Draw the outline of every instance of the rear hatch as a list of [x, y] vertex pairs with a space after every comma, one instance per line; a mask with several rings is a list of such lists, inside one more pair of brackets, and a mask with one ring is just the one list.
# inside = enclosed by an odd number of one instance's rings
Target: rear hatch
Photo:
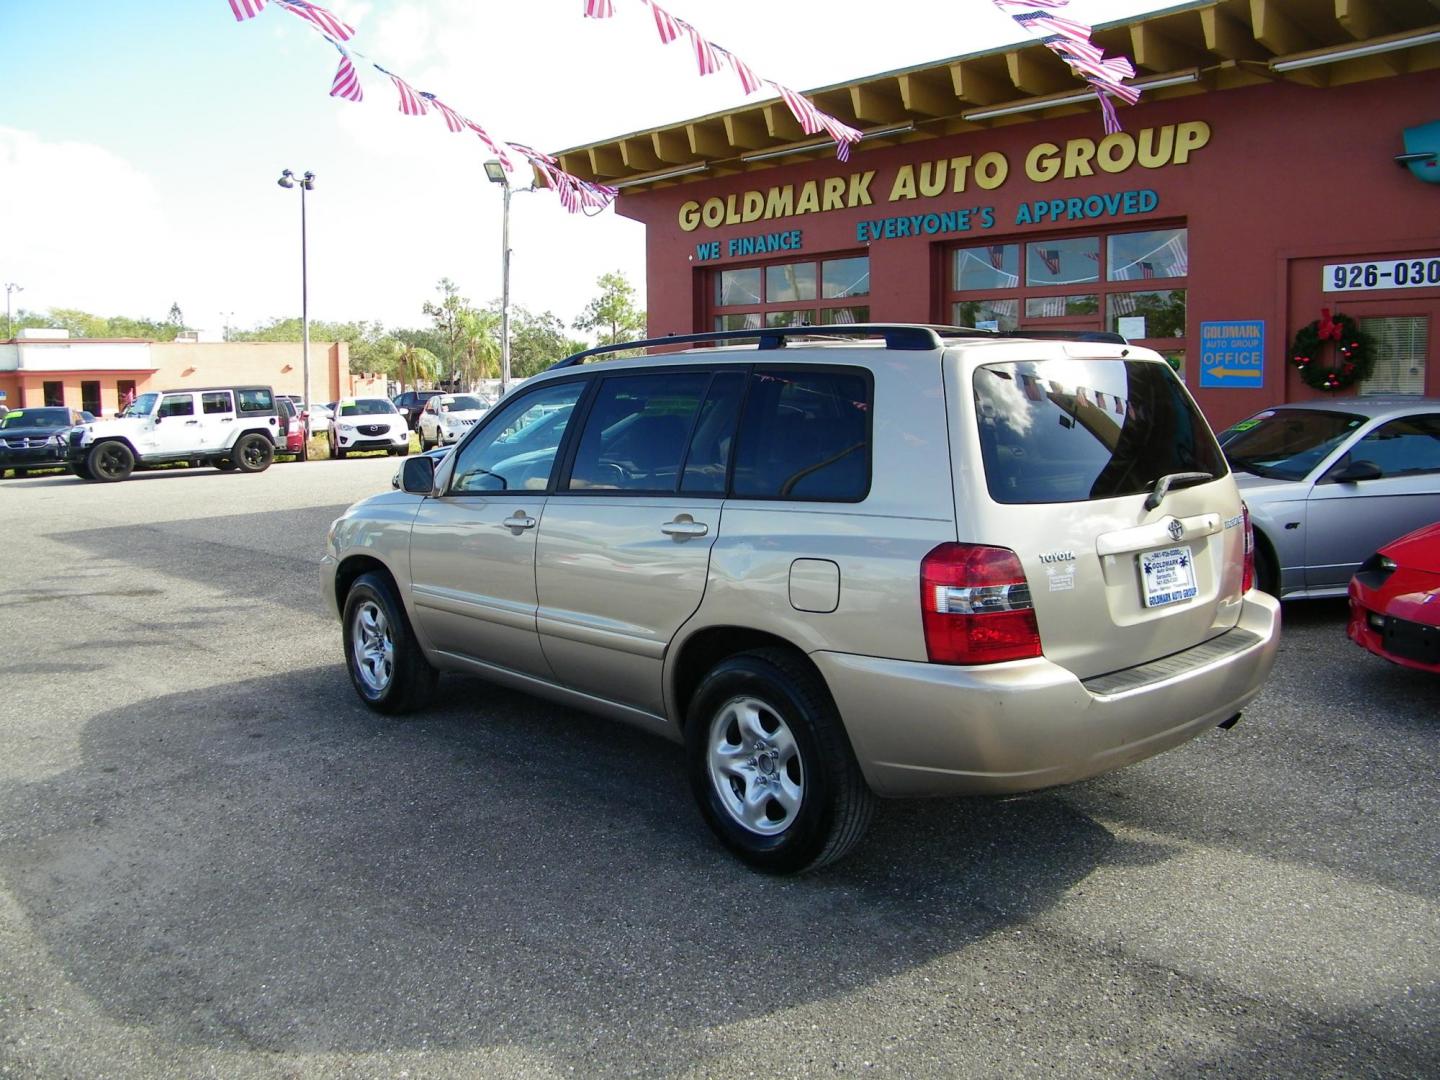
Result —
[[1081, 678], [1116, 671], [1190, 648], [1233, 627], [1240, 615], [1244, 535], [1241, 500], [1213, 434], [1182, 384], [1158, 354], [1129, 346], [1031, 341], [973, 347], [946, 365], [960, 541], [1007, 547], [1017, 552], [1029, 585], [1045, 657]]

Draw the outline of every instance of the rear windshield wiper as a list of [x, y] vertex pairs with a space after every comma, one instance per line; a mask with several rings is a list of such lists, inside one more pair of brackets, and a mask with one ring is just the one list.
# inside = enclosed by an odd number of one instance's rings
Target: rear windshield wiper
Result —
[[1159, 506], [1171, 488], [1212, 481], [1217, 478], [1209, 472], [1178, 472], [1161, 476], [1156, 482], [1144, 505], [1145, 510], [1152, 510]]

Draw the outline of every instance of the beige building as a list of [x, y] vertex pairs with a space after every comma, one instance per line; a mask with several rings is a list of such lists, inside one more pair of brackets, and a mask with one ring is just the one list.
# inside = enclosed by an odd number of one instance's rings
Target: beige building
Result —
[[[87, 410], [97, 416], [115, 413], [129, 392], [233, 384], [270, 385], [279, 393], [303, 395], [302, 345], [298, 342], [159, 342], [137, 339], [71, 339], [65, 331], [32, 329], [0, 344], [0, 403], [9, 408], [61, 405]], [[350, 374], [347, 342], [311, 342], [310, 400], [327, 403], [343, 396], [385, 396], [385, 376]]]

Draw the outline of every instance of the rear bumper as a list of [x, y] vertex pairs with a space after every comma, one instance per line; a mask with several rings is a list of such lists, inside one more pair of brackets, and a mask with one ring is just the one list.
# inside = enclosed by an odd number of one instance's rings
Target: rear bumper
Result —
[[836, 702], [864, 774], [876, 794], [898, 797], [968, 794], [1008, 794], [1065, 784], [1107, 772], [1174, 747], [1235, 715], [1257, 694], [1274, 663], [1279, 634], [1279, 602], [1255, 590], [1245, 598], [1238, 627], [1243, 644], [1216, 657], [1213, 642], [1197, 663], [1187, 664], [1184, 652], [1165, 664], [1172, 672], [1111, 693], [1094, 693], [1070, 672], [1041, 658], [981, 667], [956, 667], [825, 652], [812, 654]]

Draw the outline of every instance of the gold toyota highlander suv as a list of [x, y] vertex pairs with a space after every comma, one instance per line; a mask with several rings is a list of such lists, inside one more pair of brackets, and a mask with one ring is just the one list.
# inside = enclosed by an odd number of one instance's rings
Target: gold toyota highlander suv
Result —
[[[763, 870], [792, 873], [837, 859], [861, 837], [878, 796], [1012, 793], [1068, 783], [1132, 763], [1235, 720], [1271, 670], [1278, 639], [1279, 603], [1255, 589], [1248, 515], [1207, 422], [1162, 357], [1111, 334], [1003, 334], [948, 327], [873, 325], [718, 332], [606, 347], [566, 359], [509, 394], [445, 457], [407, 460], [395, 490], [357, 503], [331, 526], [321, 575], [328, 600], [341, 619], [348, 671], [363, 702], [384, 713], [420, 707], [442, 671], [472, 674], [649, 729], [683, 744], [692, 788], [706, 822], [734, 853]], [[619, 348], [642, 355], [605, 360]]]

